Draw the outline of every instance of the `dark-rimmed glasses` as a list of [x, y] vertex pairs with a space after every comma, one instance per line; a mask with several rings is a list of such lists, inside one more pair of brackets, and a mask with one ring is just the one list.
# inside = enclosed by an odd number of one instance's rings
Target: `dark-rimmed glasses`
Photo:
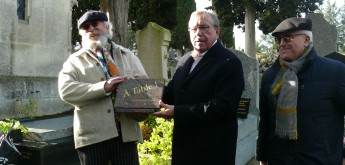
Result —
[[199, 28], [199, 31], [203, 32], [207, 32], [211, 26], [205, 25], [196, 27], [190, 28], [188, 28], [188, 31], [191, 32], [195, 33]]
[[91, 21], [87, 22], [81, 25], [81, 29], [87, 30], [91, 27], [89, 26], [97, 27], [99, 22], [97, 21]]
[[290, 43], [293, 39], [294, 37], [302, 35], [307, 35], [305, 34], [290, 34], [286, 35], [276, 36], [275, 39], [276, 43], [279, 43], [277, 44], [281, 43], [282, 38], [283, 39], [285, 43]]

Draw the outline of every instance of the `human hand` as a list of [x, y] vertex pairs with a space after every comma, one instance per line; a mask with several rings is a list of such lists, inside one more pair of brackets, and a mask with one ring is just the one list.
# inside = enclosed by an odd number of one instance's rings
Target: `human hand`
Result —
[[146, 113], [133, 113], [131, 114], [134, 119], [139, 122], [144, 120], [150, 115]]
[[174, 105], [171, 105], [165, 104], [160, 99], [159, 104], [161, 108], [162, 109], [164, 110], [152, 113], [153, 116], [162, 117], [162, 118], [169, 119], [174, 117]]
[[125, 80], [127, 79], [127, 77], [119, 76], [115, 77], [110, 77], [106, 82], [104, 86], [104, 89], [106, 93], [112, 92], [113, 91], [117, 89], [118, 84], [119, 84]]
[[260, 165], [268, 165], [268, 162], [266, 162], [260, 161]]

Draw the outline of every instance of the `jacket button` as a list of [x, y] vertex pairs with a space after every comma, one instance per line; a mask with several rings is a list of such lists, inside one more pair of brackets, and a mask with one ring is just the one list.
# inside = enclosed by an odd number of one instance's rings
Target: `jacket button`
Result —
[[109, 109], [106, 111], [109, 113], [111, 113], [111, 110]]
[[96, 63], [96, 66], [100, 66], [100, 63]]
[[100, 78], [100, 81], [104, 81], [105, 79], [104, 78]]

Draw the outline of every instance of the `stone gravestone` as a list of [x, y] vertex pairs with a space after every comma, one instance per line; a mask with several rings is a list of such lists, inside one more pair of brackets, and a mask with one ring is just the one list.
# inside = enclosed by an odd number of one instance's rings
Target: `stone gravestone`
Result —
[[238, 118], [238, 135], [237, 144], [236, 161], [236, 165], [244, 165], [255, 156], [256, 146], [256, 140], [258, 133], [257, 126], [258, 128], [258, 88], [259, 84], [258, 77], [258, 64], [257, 60], [244, 53], [240, 51], [231, 49], [231, 51], [235, 53], [242, 63], [243, 67], [245, 82], [245, 88], [241, 98], [246, 98], [250, 100], [249, 112], [246, 118]]
[[310, 18], [312, 20], [313, 26], [312, 24], [313, 40], [315, 49], [318, 53], [319, 55], [324, 56], [333, 52], [337, 52], [337, 30], [335, 25], [332, 25], [324, 19], [323, 15], [319, 13], [311, 13], [306, 16], [306, 18]]
[[258, 105], [258, 79], [258, 64], [257, 60], [248, 55], [243, 52], [237, 50], [231, 49], [230, 50], [235, 53], [242, 63], [245, 81], [245, 87], [244, 91], [242, 95], [242, 98], [249, 98], [251, 102], [250, 101], [249, 113], [252, 114], [258, 115], [257, 105]]
[[167, 65], [168, 53], [168, 46], [171, 39], [171, 35], [170, 31], [154, 23], [149, 22], [147, 26], [142, 30], [136, 31], [136, 40], [138, 47], [138, 55], [144, 67], [149, 78], [158, 79], [163, 79], [168, 80], [168, 69]]

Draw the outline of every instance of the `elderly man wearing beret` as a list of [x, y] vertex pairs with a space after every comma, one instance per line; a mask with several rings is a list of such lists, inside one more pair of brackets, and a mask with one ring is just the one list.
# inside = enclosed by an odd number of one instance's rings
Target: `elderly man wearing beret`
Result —
[[342, 164], [342, 151], [345, 103], [345, 65], [337, 61], [319, 56], [317, 54], [313, 47], [312, 22], [310, 19], [302, 18], [288, 18], [280, 23], [272, 33], [275, 38], [279, 51], [279, 57], [271, 67], [263, 73], [260, 91], [260, 112], [259, 133], [257, 141], [257, 160], [266, 165], [338, 165]]
[[109, 164], [138, 165], [139, 161], [136, 143], [142, 141], [142, 136], [138, 122], [146, 118], [147, 115], [121, 113], [116, 113], [113, 106], [117, 85], [129, 78], [147, 78], [144, 68], [138, 58], [129, 50], [109, 40], [112, 36], [111, 25], [107, 17], [103, 12], [95, 11], [87, 11], [78, 21], [78, 25], [79, 33], [82, 38], [82, 49], [74, 53], [68, 58], [59, 74], [58, 87], [61, 99], [74, 106], [74, 142], [82, 165], [105, 165]]

